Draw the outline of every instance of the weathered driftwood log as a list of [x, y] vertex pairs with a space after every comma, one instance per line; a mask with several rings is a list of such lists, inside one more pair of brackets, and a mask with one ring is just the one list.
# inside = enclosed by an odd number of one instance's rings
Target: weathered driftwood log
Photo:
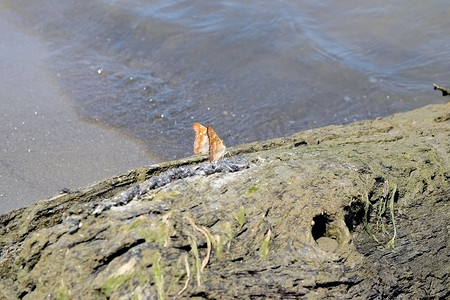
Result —
[[197, 157], [139, 169], [76, 191], [66, 193], [0, 217], [0, 299], [158, 299], [194, 297], [198, 299], [242, 298], [391, 299], [442, 299], [450, 297], [450, 244], [449, 240], [450, 218], [450, 103], [425, 107], [411, 112], [345, 126], [330, 126], [299, 133], [289, 137], [241, 146], [230, 150], [231, 157], [209, 165]]

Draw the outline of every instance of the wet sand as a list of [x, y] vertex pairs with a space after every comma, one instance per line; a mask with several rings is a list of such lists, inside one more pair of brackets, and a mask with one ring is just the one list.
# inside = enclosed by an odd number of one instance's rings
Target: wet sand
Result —
[[70, 99], [61, 93], [57, 85], [57, 76], [46, 69], [49, 52], [38, 38], [24, 33], [8, 20], [14, 20], [12, 16], [0, 10], [0, 155], [0, 214], [25, 206], [58, 193], [64, 188], [76, 189], [113, 175], [125, 172], [130, 169], [154, 163], [155, 159], [145, 152], [143, 147], [110, 130], [100, 128], [81, 121], [72, 109]]

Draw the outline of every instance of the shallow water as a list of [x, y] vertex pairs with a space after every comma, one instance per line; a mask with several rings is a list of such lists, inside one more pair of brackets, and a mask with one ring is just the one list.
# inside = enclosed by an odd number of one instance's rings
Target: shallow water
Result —
[[444, 0], [420, 1], [341, 1], [187, 1], [175, 0], [141, 1], [137, 0], [49, 1], [15, 1], [3, 1], [3, 8], [22, 16], [15, 22], [24, 30], [42, 39], [53, 54], [48, 58], [48, 66], [64, 93], [69, 95], [80, 117], [88, 121], [113, 128], [144, 143], [149, 151], [164, 160], [191, 155], [193, 139], [192, 123], [196, 121], [213, 126], [228, 146], [290, 134], [298, 131], [330, 124], [337, 124], [383, 116], [433, 103], [443, 103], [446, 99], [432, 89], [433, 81], [447, 86], [450, 81], [450, 22]]

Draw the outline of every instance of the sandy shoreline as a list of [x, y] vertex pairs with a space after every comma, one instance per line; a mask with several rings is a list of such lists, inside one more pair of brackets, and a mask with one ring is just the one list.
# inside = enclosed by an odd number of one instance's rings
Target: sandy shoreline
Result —
[[48, 52], [38, 39], [23, 33], [6, 20], [14, 19], [0, 10], [0, 60], [2, 67], [0, 71], [0, 136], [1, 140], [0, 153], [0, 214], [25, 206], [58, 193], [64, 188], [75, 189], [116, 174], [122, 173], [130, 169], [151, 164], [155, 162], [140, 146], [112, 131], [102, 129], [80, 121], [70, 106], [70, 99], [61, 93], [56, 83], [57, 74], [52, 74], [46, 70], [45, 61], [48, 57]]

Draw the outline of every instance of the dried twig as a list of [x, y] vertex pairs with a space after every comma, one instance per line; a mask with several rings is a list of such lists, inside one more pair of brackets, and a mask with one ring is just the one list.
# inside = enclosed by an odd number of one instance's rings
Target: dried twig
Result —
[[187, 216], [185, 216], [186, 218], [194, 229], [195, 230], [201, 233], [205, 236], [207, 243], [207, 254], [205, 258], [203, 259], [201, 267], [201, 272], [205, 268], [209, 261], [212, 247], [211, 245], [211, 241], [207, 233], [202, 229], [197, 226], [193, 220], [193, 219]]
[[188, 257], [189, 256], [185, 255], [185, 266], [187, 275], [187, 279], [183, 288], [178, 292], [176, 296], [178, 297], [179, 296], [187, 289], [190, 279], [190, 270], [188, 261]]
[[448, 88], [443, 87], [436, 84], [433, 84], [434, 90], [440, 90], [442, 92], [442, 96], [450, 96], [450, 89]]

